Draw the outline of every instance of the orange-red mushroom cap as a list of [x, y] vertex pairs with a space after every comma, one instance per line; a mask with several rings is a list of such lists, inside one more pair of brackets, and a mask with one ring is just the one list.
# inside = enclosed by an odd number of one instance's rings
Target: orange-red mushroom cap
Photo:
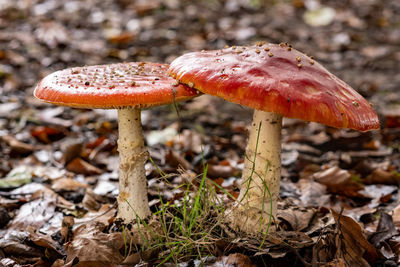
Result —
[[198, 95], [197, 91], [185, 85], [177, 85], [175, 80], [167, 75], [168, 64], [133, 62], [131, 63], [124, 63], [83, 67], [76, 67], [55, 72], [42, 79], [35, 89], [34, 94], [37, 98], [49, 103], [80, 108], [113, 108], [136, 107], [142, 108], [172, 103], [172, 102], [186, 100], [194, 97]]
[[281, 45], [260, 43], [255, 45], [243, 47], [235, 46], [219, 50], [188, 53], [174, 60], [171, 64], [169, 70], [170, 75], [181, 82], [199, 90], [204, 93], [221, 97], [229, 101], [259, 110], [276, 113], [288, 117], [317, 122], [330, 126], [341, 128], [348, 128], [365, 131], [379, 128], [379, 121], [377, 115], [368, 102], [358, 93], [347, 84], [328, 71], [311, 57], [309, 57], [285, 44]]

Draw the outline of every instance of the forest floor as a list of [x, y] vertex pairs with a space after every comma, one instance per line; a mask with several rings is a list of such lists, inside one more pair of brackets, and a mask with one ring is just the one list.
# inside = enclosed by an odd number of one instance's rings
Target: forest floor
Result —
[[[400, 162], [400, 1], [355, 0], [341, 1], [294, 0], [290, 1], [210, 0], [197, 1], [159, 0], [138, 1], [120, 0], [92, 0], [70, 1], [42, 0], [0, 0], [0, 266], [102, 266], [145, 265], [222, 266], [397, 266], [400, 262], [400, 207], [399, 202]], [[153, 162], [147, 162], [148, 194], [152, 211], [166, 211], [166, 225], [170, 225], [184, 196], [200, 196], [203, 211], [196, 215], [200, 238], [178, 234], [148, 243], [129, 244], [115, 222], [118, 185], [117, 117], [116, 110], [83, 110], [45, 104], [31, 95], [38, 81], [51, 72], [68, 67], [134, 61], [169, 62], [186, 52], [222, 48], [226, 45], [246, 45], [257, 41], [276, 43], [287, 42], [300, 51], [313, 56], [330, 71], [348, 83], [373, 104], [381, 121], [381, 130], [364, 133], [284, 118], [281, 186], [278, 213], [278, 230], [261, 239], [234, 232], [218, 218], [224, 215], [212, 200], [221, 199], [223, 207], [229, 207], [233, 201], [228, 196], [237, 196], [249, 123], [253, 112], [244, 107], [205, 95], [179, 105], [179, 115], [173, 107], [167, 106], [144, 110], [142, 116], [144, 135]], [[206, 177], [206, 191], [200, 182]]]

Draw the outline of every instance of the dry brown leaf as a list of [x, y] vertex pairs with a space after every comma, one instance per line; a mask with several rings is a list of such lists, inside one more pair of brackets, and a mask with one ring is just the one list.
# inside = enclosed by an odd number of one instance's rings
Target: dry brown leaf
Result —
[[63, 243], [69, 242], [72, 236], [72, 227], [73, 227], [75, 223], [74, 218], [73, 216], [65, 216], [62, 221], [62, 224], [60, 232], [62, 239], [65, 242]]
[[103, 203], [104, 198], [101, 196], [94, 193], [92, 189], [88, 188], [87, 189], [83, 198], [82, 203], [83, 207], [88, 210], [93, 210], [97, 211], [101, 206], [101, 203]]
[[399, 264], [400, 262], [400, 237], [398, 236], [395, 237], [389, 240], [389, 244], [393, 252], [397, 257], [397, 264]]
[[389, 171], [380, 168], [373, 170], [371, 174], [366, 177], [367, 178], [362, 181], [367, 184], [381, 184], [394, 185], [398, 185], [400, 182], [400, 177], [397, 172], [393, 171]]
[[363, 189], [363, 185], [358, 182], [347, 170], [343, 170], [336, 166], [335, 166], [319, 172], [313, 174], [316, 181], [327, 186], [327, 189], [331, 192], [336, 194], [343, 195], [351, 197], [363, 197], [357, 192], [362, 189]]
[[55, 213], [56, 204], [56, 200], [47, 194], [42, 196], [44, 198], [39, 198], [31, 201], [21, 206], [16, 216], [10, 223], [9, 230], [25, 230], [29, 225], [36, 229], [40, 229], [43, 225], [51, 219]]
[[90, 211], [82, 218], [74, 220], [76, 224], [82, 224], [92, 222], [100, 223], [106, 225], [110, 224], [110, 223], [113, 219], [115, 217], [116, 211], [115, 206], [107, 204], [103, 204], [98, 211]]
[[100, 169], [83, 160], [80, 158], [75, 158], [71, 162], [70, 161], [66, 167], [67, 170], [75, 173], [87, 175], [98, 175], [104, 172]]
[[64, 267], [65, 265], [64, 260], [60, 259], [57, 259], [52, 265], [51, 267]]
[[62, 158], [63, 164], [68, 165], [73, 159], [78, 158], [81, 154], [83, 150], [83, 145], [81, 141], [72, 140], [74, 141], [69, 140], [64, 144], [63, 145], [63, 160]]
[[143, 16], [147, 15], [153, 11], [161, 7], [161, 1], [157, 0], [148, 0], [146, 1], [134, 1], [133, 8], [137, 13], [139, 16]]
[[74, 205], [60, 196], [50, 189], [43, 187], [42, 189], [38, 190], [29, 197], [29, 202], [21, 206], [13, 220], [11, 221], [7, 230], [8, 232], [12, 230], [26, 230], [29, 226], [35, 229], [40, 229], [44, 232], [49, 233], [53, 233], [59, 230], [61, 222], [61, 212], [56, 211], [56, 207], [63, 208], [72, 208]]
[[400, 229], [400, 205], [398, 205], [393, 211], [393, 221], [397, 228], [398, 226]]
[[349, 267], [346, 263], [344, 259], [335, 259], [334, 261], [330, 262], [325, 265], [321, 264], [323, 265], [317, 265], [320, 267]]
[[54, 202], [58, 208], [62, 208], [73, 209], [75, 205], [71, 202], [65, 199], [52, 190], [46, 187], [43, 187], [36, 191], [32, 194], [30, 200], [34, 200], [47, 198], [51, 198]]
[[28, 240], [29, 235], [27, 232], [17, 231], [10, 231], [6, 234], [0, 240], [0, 247], [4, 253], [10, 257], [18, 257], [18, 260], [21, 261], [25, 259], [33, 259], [34, 263], [34, 258], [38, 258], [43, 254], [38, 248], [30, 246], [24, 242]]
[[130, 43], [134, 40], [135, 36], [136, 35], [130, 32], [123, 32], [118, 34], [110, 36], [108, 39], [110, 43], [117, 45], [124, 45]]
[[[316, 239], [315, 244], [312, 248], [312, 257], [311, 266], [332, 266], [330, 265], [324, 265], [320, 263], [326, 263], [331, 262], [334, 258], [336, 251], [335, 238], [333, 233], [329, 231], [329, 233], [325, 235], [321, 238], [321, 236], [315, 237], [313, 238]], [[333, 220], [333, 217], [330, 213], [329, 215], [332, 219]], [[329, 229], [328, 231], [332, 229], [331, 227], [325, 229]]]
[[60, 190], [69, 191], [73, 191], [77, 190], [81, 188], [86, 188], [90, 187], [86, 184], [81, 183], [71, 178], [62, 178], [55, 180], [50, 188], [56, 191], [62, 191]]
[[0, 138], [11, 147], [12, 151], [11, 150], [12, 153], [21, 154], [26, 154], [31, 152], [35, 149], [34, 148], [32, 145], [24, 143], [18, 140], [13, 136], [7, 135], [3, 136]]
[[131, 266], [138, 264], [143, 261], [151, 261], [157, 258], [159, 253], [159, 250], [157, 249], [150, 249], [152, 250], [141, 251], [134, 253], [126, 257], [122, 263], [123, 264]]
[[178, 168], [180, 166], [184, 169], [186, 170], [191, 169], [191, 164], [183, 157], [178, 153], [174, 151], [170, 150], [169, 150], [166, 155], [166, 161], [170, 166], [174, 168]]
[[36, 245], [40, 247], [43, 247], [47, 249], [47, 256], [49, 257], [51, 253], [53, 257], [59, 258], [65, 256], [65, 251], [64, 253], [63, 249], [59, 243], [52, 239], [52, 237], [48, 235], [43, 234], [31, 227], [28, 227], [27, 230], [28, 231], [30, 240]]
[[297, 231], [301, 231], [309, 226], [310, 222], [315, 214], [315, 209], [311, 209], [289, 208], [291, 209], [282, 210], [278, 211], [278, 218], [284, 221], [288, 224], [289, 224], [290, 228], [289, 230]]
[[78, 227], [74, 232], [73, 240], [67, 246], [67, 251], [66, 266], [106, 266], [111, 264], [109, 263], [120, 263], [123, 259], [123, 257], [118, 250], [123, 247], [124, 243], [122, 233], [117, 232], [108, 234], [102, 232], [103, 224], [94, 223], [92, 224], [85, 224]]
[[392, 216], [384, 212], [381, 212], [381, 214], [378, 226], [375, 233], [369, 238], [369, 240], [376, 248], [380, 247], [381, 243], [393, 237], [394, 236], [398, 235], [398, 232], [394, 223], [393, 220]]
[[329, 204], [330, 199], [330, 195], [326, 193], [326, 186], [322, 184], [318, 183], [311, 179], [300, 179], [298, 183], [296, 184], [300, 189], [300, 200], [302, 205], [305, 206], [324, 206], [328, 204]]
[[338, 230], [336, 241], [337, 250], [336, 255], [336, 259], [344, 259], [348, 266], [371, 266], [367, 263], [371, 263], [375, 262], [378, 257], [376, 250], [367, 240], [364, 235], [361, 226], [355, 221], [351, 218], [344, 215], [340, 215], [332, 209], [331, 210], [332, 214], [336, 222]]

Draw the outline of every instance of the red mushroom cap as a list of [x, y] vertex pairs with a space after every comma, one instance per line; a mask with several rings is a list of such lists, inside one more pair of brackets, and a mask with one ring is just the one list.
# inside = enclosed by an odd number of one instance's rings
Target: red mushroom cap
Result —
[[169, 71], [171, 76], [177, 79], [184, 84], [188, 84], [204, 93], [221, 97], [229, 101], [256, 109], [276, 113], [288, 117], [317, 122], [339, 128], [348, 128], [365, 131], [379, 128], [379, 120], [371, 105], [359, 94], [347, 84], [338, 78], [313, 59], [285, 44], [270, 44], [260, 43], [255, 45], [243, 47], [232, 47], [219, 50], [188, 53], [176, 59], [171, 63]]
[[155, 63], [139, 63], [133, 62], [108, 65], [102, 65], [83, 67], [78, 67], [55, 72], [45, 77], [37, 86], [33, 95], [42, 100], [54, 104], [83, 108], [100, 108], [147, 107], [161, 105], [189, 99], [198, 95], [197, 91], [184, 85], [176, 85], [176, 81], [167, 75], [168, 65]]

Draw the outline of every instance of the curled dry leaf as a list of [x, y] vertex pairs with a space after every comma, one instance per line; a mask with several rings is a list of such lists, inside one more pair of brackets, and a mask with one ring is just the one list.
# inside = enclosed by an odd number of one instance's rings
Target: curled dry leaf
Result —
[[13, 136], [9, 135], [6, 135], [1, 137], [1, 139], [11, 147], [11, 153], [20, 154], [27, 154], [33, 151], [34, 149], [34, 147], [32, 145], [24, 143], [18, 140]]
[[98, 175], [102, 173], [103, 171], [80, 158], [76, 158], [69, 162], [69, 163], [66, 167], [67, 170], [75, 173], [87, 175]]
[[31, 227], [28, 227], [27, 232], [29, 233], [29, 237], [32, 242], [36, 245], [47, 249], [47, 255], [48, 257], [52, 256], [54, 258], [59, 258], [65, 256], [65, 253], [63, 249], [59, 243], [52, 239], [53, 238], [49, 235], [43, 234]]
[[162, 7], [162, 1], [156, 0], [150, 0], [146, 1], [134, 1], [132, 5], [132, 8], [136, 11], [138, 15], [142, 16], [147, 15], [152, 12]]
[[110, 43], [117, 45], [125, 45], [130, 43], [135, 39], [135, 35], [133, 33], [127, 32], [123, 32], [121, 33], [109, 36], [108, 39]]
[[17, 231], [10, 231], [6, 234], [0, 240], [0, 247], [4, 253], [10, 257], [18, 257], [19, 262], [24, 261], [28, 259], [39, 258], [42, 254], [40, 250], [25, 243], [29, 239], [29, 235], [27, 232]]
[[367, 263], [373, 263], [377, 260], [378, 256], [375, 248], [368, 242], [363, 233], [361, 226], [355, 221], [351, 218], [347, 216], [339, 214], [333, 210], [331, 210], [333, 216], [336, 222], [338, 231], [336, 238], [336, 245], [337, 249], [336, 254], [336, 258], [340, 259], [344, 259], [348, 266], [371, 266]]
[[100, 223], [104, 225], [108, 225], [112, 222], [114, 217], [115, 217], [116, 211], [116, 210], [115, 206], [107, 204], [103, 204], [98, 211], [89, 211], [83, 218], [77, 219], [75, 220], [76, 224], [83, 224], [88, 223], [93, 221], [97, 223]]
[[72, 228], [74, 225], [75, 221], [73, 216], [65, 216], [62, 221], [62, 224], [60, 232], [61, 234], [62, 239], [64, 242], [65, 243], [69, 241], [72, 236]]
[[366, 177], [367, 178], [362, 181], [367, 184], [381, 184], [394, 185], [398, 185], [400, 182], [400, 175], [398, 172], [394, 171], [390, 171], [381, 169], [382, 168], [378, 168], [373, 170], [371, 174]]
[[167, 154], [166, 155], [166, 161], [170, 166], [174, 168], [178, 168], [180, 166], [184, 169], [186, 170], [191, 169], [191, 165], [185, 158], [175, 151], [169, 150]]
[[60, 190], [67, 191], [73, 191], [77, 190], [81, 188], [85, 188], [90, 187], [86, 184], [84, 184], [77, 181], [71, 178], [69, 178], [63, 177], [65, 178], [61, 178], [54, 181], [51, 187], [51, 189], [55, 190], [56, 191], [62, 191]]
[[[327, 228], [324, 229], [328, 229], [329, 233], [325, 235], [324, 235], [322, 239], [321, 236], [315, 237], [313, 238], [317, 240], [316, 241], [315, 244], [312, 249], [313, 256], [312, 257], [312, 266], [320, 266], [317, 264], [320, 264], [324, 262], [329, 262], [333, 263], [338, 261], [338, 259], [335, 260], [334, 258], [336, 250], [335, 239], [333, 232], [331, 227]], [[333, 266], [347, 266], [345, 265], [332, 265]], [[332, 219], [333, 220], [333, 217], [330, 213], [329, 215]], [[322, 228], [320, 230], [324, 231]], [[327, 265], [327, 266], [331, 266], [331, 265]]]
[[391, 249], [396, 256], [396, 263], [399, 264], [400, 262], [400, 256], [399, 258], [400, 252], [400, 237], [398, 236], [395, 237], [389, 240], [389, 244], [391, 248]]
[[393, 185], [373, 184], [371, 185], [366, 185], [363, 190], [359, 191], [364, 197], [368, 198], [372, 199], [371, 200], [368, 206], [358, 207], [351, 210], [352, 216], [350, 217], [356, 218], [353, 216], [358, 214], [357, 210], [362, 210], [366, 211], [369, 209], [378, 208], [378, 206], [384, 203], [388, 203], [392, 201], [398, 189], [398, 187]]
[[73, 203], [65, 199], [52, 190], [46, 187], [44, 187], [39, 190], [35, 191], [31, 196], [30, 200], [37, 200], [44, 199], [48, 198], [53, 200], [56, 206], [57, 207], [62, 209], [66, 208], [67, 209], [73, 209], [74, 205]]
[[81, 188], [86, 188], [90, 187], [86, 184], [81, 183], [71, 178], [69, 178], [63, 177], [65, 178], [61, 178], [54, 181], [51, 187], [53, 190], [58, 191], [73, 191], [77, 190]]
[[64, 145], [63, 143], [64, 148], [63, 149], [63, 163], [66, 165], [68, 165], [71, 161], [80, 156], [83, 150], [83, 145], [81, 140], [73, 140], [75, 141], [68, 140]]
[[21, 206], [16, 216], [10, 224], [9, 230], [25, 230], [29, 225], [36, 229], [40, 228], [48, 221], [53, 217], [55, 213], [56, 203], [56, 199], [46, 194], [42, 198], [38, 198], [27, 203]]
[[328, 205], [330, 200], [330, 196], [327, 192], [326, 186], [322, 184], [318, 183], [311, 179], [301, 179], [297, 184], [297, 185], [300, 189], [300, 204], [304, 206], [323, 206]]
[[400, 205], [398, 205], [393, 211], [393, 220], [394, 224], [398, 227], [400, 227]]
[[93, 210], [98, 211], [101, 206], [102, 201], [103, 203], [103, 196], [97, 195], [97, 194], [93, 192], [93, 190], [89, 188], [87, 188], [83, 199], [82, 202], [83, 207], [88, 210]]
[[278, 212], [278, 218], [282, 221], [282, 225], [286, 224], [289, 229], [290, 230], [297, 231], [301, 231], [308, 227], [315, 214], [315, 210], [311, 209], [304, 209], [298, 208], [294, 207], [296, 208], [291, 208], [279, 211]]
[[62, 267], [66, 266], [64, 264], [64, 260], [60, 259], [57, 259], [52, 265], [52, 267]]
[[322, 171], [315, 173], [314, 177], [316, 181], [327, 186], [328, 191], [336, 194], [343, 195], [351, 197], [363, 197], [357, 192], [362, 189], [363, 189], [363, 185], [357, 181], [357, 177], [353, 176], [346, 170], [341, 169], [335, 166]]
[[84, 224], [78, 227], [73, 233], [74, 237], [67, 247], [67, 251], [66, 266], [87, 266], [95, 264], [106, 266], [110, 265], [112, 263], [119, 263], [123, 260], [123, 256], [120, 254], [119, 250], [123, 247], [124, 243], [122, 233], [113, 233], [107, 234], [102, 232], [103, 225], [94, 223], [95, 224]]
[[369, 241], [377, 248], [383, 247], [382, 246], [382, 242], [383, 242], [395, 236], [399, 233], [393, 221], [393, 217], [388, 214], [382, 211], [376, 232], [369, 238]]
[[159, 249], [155, 248], [152, 249], [144, 251], [140, 251], [127, 256], [124, 260], [123, 263], [125, 265], [132, 266], [136, 266], [140, 264], [140, 262], [145, 261], [153, 261], [157, 258], [159, 253]]

